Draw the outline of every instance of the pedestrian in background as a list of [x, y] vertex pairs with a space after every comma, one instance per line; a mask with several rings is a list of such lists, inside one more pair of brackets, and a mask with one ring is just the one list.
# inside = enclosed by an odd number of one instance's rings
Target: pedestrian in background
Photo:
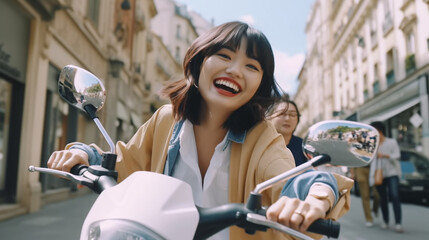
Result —
[[357, 181], [358, 186], [362, 204], [366, 221], [365, 226], [368, 227], [373, 227], [374, 223], [373, 217], [371, 213], [371, 190], [373, 194], [373, 200], [372, 211], [376, 219], [378, 217], [379, 199], [379, 195], [375, 187], [370, 185], [369, 179], [370, 175], [370, 165], [358, 168], [350, 168], [351, 177]]
[[376, 187], [377, 190], [380, 196], [380, 203], [382, 212], [383, 220], [384, 221], [381, 226], [384, 230], [389, 228], [389, 213], [388, 204], [389, 200], [392, 202], [395, 219], [395, 231], [399, 233], [403, 233], [402, 220], [402, 213], [399, 192], [399, 179], [401, 174], [400, 161], [400, 149], [396, 140], [385, 136], [386, 129], [384, 123], [377, 121], [370, 124], [372, 126], [378, 131], [380, 137], [377, 157], [371, 165], [370, 185], [374, 184], [374, 174], [376, 168], [382, 168], [383, 178], [382, 184]]
[[290, 100], [288, 95], [285, 95], [277, 101], [272, 109], [269, 113], [268, 119], [273, 123], [277, 131], [282, 135], [288, 149], [290, 149], [294, 157], [296, 166], [298, 166], [308, 161], [303, 152], [302, 147], [303, 139], [293, 134], [299, 122], [300, 118], [300, 113], [296, 104], [294, 101]]

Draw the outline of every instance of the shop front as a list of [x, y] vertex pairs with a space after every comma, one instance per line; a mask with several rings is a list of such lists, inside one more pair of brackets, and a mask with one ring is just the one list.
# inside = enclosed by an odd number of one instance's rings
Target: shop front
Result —
[[370, 123], [374, 121], [382, 121], [386, 124], [387, 136], [396, 139], [401, 148], [413, 150], [424, 153], [427, 156], [429, 156], [429, 137], [428, 80], [428, 73], [424, 73], [408, 81], [403, 82], [386, 91], [363, 105], [358, 112], [359, 121], [366, 123]]
[[[30, 21], [19, 9], [19, 7], [10, 1], [0, 1], [0, 41], [0, 204], [8, 203], [12, 203], [16, 201], [16, 196], [18, 176], [18, 165], [21, 130], [21, 125], [23, 113], [23, 105], [27, 58]], [[11, 27], [10, 22], [13, 22], [14, 31], [10, 31]]]

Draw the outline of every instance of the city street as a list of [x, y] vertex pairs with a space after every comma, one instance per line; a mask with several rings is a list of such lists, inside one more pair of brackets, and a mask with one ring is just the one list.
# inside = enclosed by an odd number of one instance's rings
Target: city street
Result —
[[[86, 214], [89, 210], [97, 195], [93, 194], [89, 194], [84, 196], [45, 206], [37, 213], [25, 215], [4, 221], [0, 222], [0, 233], [1, 239], [21, 240], [28, 239], [41, 239], [48, 240], [53, 239], [74, 240], [79, 238], [80, 233], [80, 229]], [[374, 227], [370, 228], [365, 227], [360, 199], [352, 195], [352, 208], [350, 212], [340, 220], [341, 224], [341, 231], [339, 239], [350, 240], [371, 240], [375, 239], [380, 240], [386, 239], [393, 240], [398, 239], [417, 240], [426, 239], [429, 234], [429, 230], [427, 222], [427, 217], [429, 214], [429, 208], [421, 206], [408, 204], [403, 204], [403, 224], [405, 232], [400, 235], [392, 230], [381, 230], [378, 223]]]
[[427, 221], [427, 217], [429, 214], [429, 207], [410, 204], [402, 204], [402, 219], [404, 230], [404, 234], [396, 233], [393, 229], [394, 216], [391, 204], [389, 206], [390, 226], [390, 230], [384, 230], [379, 227], [382, 220], [381, 216], [381, 212], [378, 220], [377, 220], [372, 228], [367, 228], [365, 225], [365, 220], [363, 210], [362, 211], [361, 199], [352, 195], [351, 204], [352, 206], [349, 212], [342, 218], [339, 221], [341, 225], [340, 239], [349, 240], [360, 240], [389, 239], [394, 240], [398, 239], [417, 240], [427, 239], [429, 235], [429, 230]]

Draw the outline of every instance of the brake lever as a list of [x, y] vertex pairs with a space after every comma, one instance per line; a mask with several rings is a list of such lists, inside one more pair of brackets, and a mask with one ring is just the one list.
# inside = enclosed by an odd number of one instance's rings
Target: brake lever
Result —
[[49, 174], [54, 175], [58, 175], [67, 179], [70, 180], [75, 183], [84, 185], [91, 189], [93, 189], [94, 185], [94, 180], [87, 177], [86, 176], [86, 170], [82, 175], [82, 176], [72, 174], [68, 172], [53, 169], [37, 167], [36, 167], [32, 165], [27, 168], [31, 172], [37, 172]]
[[314, 240], [314, 239], [300, 232], [276, 222], [269, 220], [264, 216], [258, 214], [252, 213], [248, 213], [246, 217], [246, 220], [252, 223], [265, 226], [285, 233], [297, 238], [305, 240]]

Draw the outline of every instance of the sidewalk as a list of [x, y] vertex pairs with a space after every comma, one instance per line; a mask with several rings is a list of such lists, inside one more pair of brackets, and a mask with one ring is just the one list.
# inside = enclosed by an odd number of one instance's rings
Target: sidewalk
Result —
[[39, 239], [48, 240], [54, 239], [71, 240], [75, 240], [80, 238], [80, 230], [84, 220], [98, 194], [90, 193], [83, 196], [47, 205], [43, 207], [40, 211], [33, 214], [27, 214], [0, 222], [0, 239], [17, 240]]
[[429, 239], [429, 226], [428, 221], [429, 211], [429, 207], [404, 203], [401, 204], [402, 210], [402, 222], [404, 229], [404, 233], [397, 233], [393, 230], [394, 216], [391, 202], [389, 205], [390, 229], [386, 230], [380, 228], [381, 220], [382, 222], [381, 211], [379, 219], [376, 220], [374, 226], [370, 228], [365, 226], [365, 220], [361, 200], [359, 197], [352, 195], [351, 200], [351, 210], [343, 217], [339, 221], [341, 225], [341, 230], [339, 239], [343, 240], [375, 240], [373, 239], [382, 240], [416, 240]]

